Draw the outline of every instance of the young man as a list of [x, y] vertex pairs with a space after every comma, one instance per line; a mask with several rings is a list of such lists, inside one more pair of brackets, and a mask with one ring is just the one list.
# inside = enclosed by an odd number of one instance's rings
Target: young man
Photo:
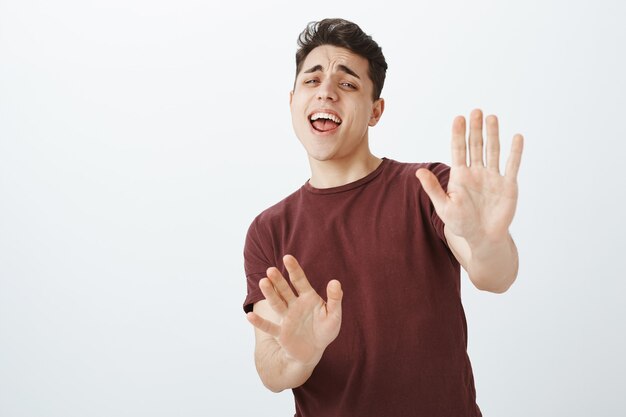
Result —
[[465, 119], [457, 116], [452, 126], [452, 167], [437, 163], [402, 163], [372, 155], [368, 143], [368, 128], [375, 126], [384, 112], [384, 101], [380, 96], [387, 67], [381, 48], [355, 24], [341, 19], [327, 19], [310, 24], [300, 36], [295, 83], [290, 99], [293, 127], [308, 155], [312, 176], [300, 189], [255, 218], [248, 231], [244, 252], [248, 291], [243, 307], [256, 335], [255, 362], [262, 381], [272, 392], [293, 388], [297, 417], [360, 416], [480, 417], [481, 413], [476, 403], [472, 371], [467, 352], [467, 329], [460, 296], [460, 265], [478, 289], [504, 293], [516, 278], [518, 261], [516, 247], [508, 231], [517, 203], [516, 178], [522, 151], [522, 136], [515, 135], [504, 176], [499, 173], [499, 142], [496, 116], [486, 117], [486, 162], [483, 158], [483, 114], [475, 109], [470, 116], [469, 147], [465, 140]]

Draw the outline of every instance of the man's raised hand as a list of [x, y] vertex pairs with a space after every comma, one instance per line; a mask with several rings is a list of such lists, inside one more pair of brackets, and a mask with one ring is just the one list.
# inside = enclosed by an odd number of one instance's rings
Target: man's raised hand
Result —
[[467, 149], [465, 137], [466, 125], [464, 116], [455, 117], [452, 130], [452, 162], [447, 192], [444, 191], [434, 174], [426, 169], [419, 169], [416, 174], [433, 203], [437, 213], [451, 233], [464, 238], [469, 242], [479, 240], [498, 240], [509, 234], [508, 230], [514, 216], [518, 195], [517, 178], [523, 147], [523, 136], [518, 134], [513, 137], [511, 149], [504, 175], [500, 174], [499, 168], [500, 150], [498, 119], [492, 115], [486, 118], [487, 141], [486, 148], [486, 164], [483, 158], [483, 113], [478, 108], [471, 113], [469, 139], [469, 165], [467, 159]]
[[316, 364], [320, 359], [325, 349], [338, 335], [341, 323], [341, 302], [343, 294], [339, 281], [331, 280], [327, 286], [327, 302], [325, 302], [311, 286], [297, 260], [292, 255], [285, 255], [282, 260], [289, 274], [289, 278], [297, 293], [292, 290], [287, 281], [276, 267], [267, 268], [267, 277], [260, 280], [259, 285], [262, 292], [272, 309], [280, 319], [278, 323], [267, 320], [253, 312], [247, 314], [248, 321], [258, 329], [274, 337], [277, 342], [288, 357], [303, 364]]

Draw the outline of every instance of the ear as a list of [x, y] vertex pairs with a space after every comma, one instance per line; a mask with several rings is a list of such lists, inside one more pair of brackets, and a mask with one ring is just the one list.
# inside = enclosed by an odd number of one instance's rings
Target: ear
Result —
[[374, 102], [372, 106], [372, 111], [368, 125], [373, 127], [377, 124], [381, 117], [384, 111], [385, 105], [384, 98], [380, 98], [375, 101]]
[[289, 92], [289, 103], [290, 107], [292, 105], [293, 95], [294, 94], [293, 90]]

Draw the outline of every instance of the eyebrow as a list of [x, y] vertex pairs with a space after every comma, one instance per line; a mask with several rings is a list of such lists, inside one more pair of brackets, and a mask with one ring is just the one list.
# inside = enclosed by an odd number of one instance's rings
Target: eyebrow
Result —
[[[353, 70], [346, 66], [339, 63], [338, 68], [338, 69], [346, 73], [355, 77], [360, 80], [360, 78]], [[303, 71], [305, 73], [312, 73], [318, 71], [322, 71], [323, 73], [323, 67], [319, 64], [314, 66], [307, 70]]]

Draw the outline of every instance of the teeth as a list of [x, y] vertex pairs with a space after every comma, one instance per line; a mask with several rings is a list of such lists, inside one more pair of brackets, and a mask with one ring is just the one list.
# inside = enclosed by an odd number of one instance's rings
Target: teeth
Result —
[[321, 118], [322, 118], [331, 120], [338, 124], [342, 123], [341, 122], [341, 119], [336, 116], [332, 114], [320, 112], [312, 114], [309, 120], [314, 121]]

